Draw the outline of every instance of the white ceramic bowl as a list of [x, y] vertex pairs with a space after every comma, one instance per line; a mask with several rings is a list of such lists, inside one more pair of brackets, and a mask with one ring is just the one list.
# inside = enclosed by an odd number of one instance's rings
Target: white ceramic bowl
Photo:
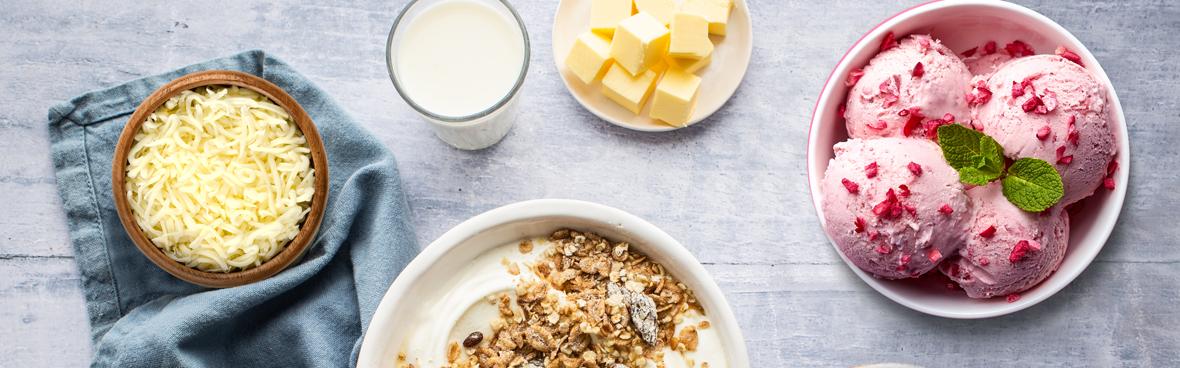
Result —
[[394, 367], [407, 327], [413, 325], [419, 314], [413, 311], [423, 307], [420, 296], [448, 280], [454, 272], [476, 257], [494, 247], [527, 238], [547, 235], [560, 228], [570, 228], [594, 232], [613, 240], [629, 242], [633, 247], [660, 263], [672, 274], [693, 290], [722, 341], [729, 367], [742, 368], [749, 366], [745, 344], [737, 322], [720, 289], [693, 255], [676, 240], [650, 223], [618, 209], [583, 201], [547, 199], [521, 202], [491, 210], [465, 221], [444, 234], [430, 245], [407, 266], [390, 287], [377, 309], [364, 337], [358, 357], [358, 366], [363, 368]]
[[836, 111], [845, 98], [849, 87], [844, 87], [844, 78], [852, 70], [863, 66], [875, 55], [885, 34], [891, 30], [899, 37], [910, 34], [929, 33], [956, 52], [961, 52], [991, 40], [997, 41], [1000, 46], [1017, 38], [1029, 44], [1039, 53], [1052, 53], [1060, 44], [1079, 54], [1086, 66], [1108, 90], [1112, 121], [1118, 146], [1119, 169], [1115, 176], [1116, 188], [1112, 191], [1100, 188], [1095, 195], [1085, 200], [1080, 211], [1072, 212], [1069, 247], [1060, 268], [1041, 284], [1022, 293], [1018, 301], [1009, 304], [1003, 297], [981, 300], [968, 298], [960, 291], [948, 291], [937, 278], [927, 277], [914, 280], [896, 281], [877, 279], [844, 260], [862, 280], [887, 297], [910, 308], [929, 314], [951, 318], [987, 318], [1015, 312], [1039, 303], [1064, 288], [1084, 270], [1101, 250], [1114, 227], [1122, 207], [1128, 184], [1130, 156], [1128, 134], [1120, 102], [1108, 77], [1090, 51], [1065, 29], [1045, 16], [1019, 5], [997, 1], [974, 0], [970, 1], [937, 1], [916, 6], [887, 19], [854, 44], [830, 75], [818, 100], [811, 124], [808, 145], [808, 173], [813, 202], [822, 224], [821, 183], [829, 161], [833, 156], [832, 145], [847, 139], [845, 124]]
[[[552, 41], [554, 61], [565, 85], [574, 98], [589, 111], [602, 119], [619, 126], [640, 131], [658, 132], [675, 130], [681, 128], [665, 124], [649, 117], [650, 103], [639, 114], [635, 114], [614, 102], [601, 93], [601, 82], [597, 81], [589, 85], [584, 84], [565, 67], [565, 60], [577, 37], [589, 29], [590, 0], [561, 0], [554, 18]], [[735, 0], [727, 26], [727, 36], [710, 36], [716, 47], [713, 53], [711, 64], [697, 73], [702, 79], [697, 105], [687, 125], [691, 126], [703, 120], [721, 108], [735, 92], [745, 75], [752, 54], [753, 36], [751, 17], [745, 0]]]

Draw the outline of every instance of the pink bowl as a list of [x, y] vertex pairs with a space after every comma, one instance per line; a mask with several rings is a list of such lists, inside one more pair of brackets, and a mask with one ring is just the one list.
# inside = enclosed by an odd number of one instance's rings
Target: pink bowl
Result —
[[845, 98], [849, 88], [844, 85], [844, 77], [853, 69], [864, 66], [876, 53], [885, 34], [891, 31], [899, 37], [911, 34], [930, 34], [958, 53], [994, 40], [1001, 46], [1016, 39], [1026, 42], [1039, 53], [1052, 53], [1057, 46], [1064, 46], [1080, 55], [1085, 65], [1107, 89], [1118, 148], [1117, 158], [1119, 169], [1115, 175], [1116, 185], [1113, 191], [1100, 188], [1095, 195], [1082, 201], [1071, 214], [1070, 242], [1064, 261], [1056, 272], [1039, 285], [1022, 293], [1019, 300], [1009, 303], [1004, 298], [972, 299], [960, 291], [949, 291], [944, 284], [949, 281], [938, 274], [905, 281], [894, 281], [878, 279], [860, 270], [841, 255], [852, 270], [870, 286], [890, 299], [915, 310], [942, 317], [967, 319], [995, 317], [1019, 311], [1043, 301], [1062, 289], [1077, 277], [1091, 262], [1103, 247], [1116, 223], [1122, 207], [1128, 185], [1130, 154], [1128, 134], [1120, 102], [1108, 77], [1090, 51], [1065, 29], [1050, 19], [1028, 8], [1005, 2], [981, 0], [950, 0], [930, 2], [908, 9], [886, 20], [856, 42], [838, 64], [829, 77], [818, 99], [811, 123], [808, 144], [808, 173], [813, 202], [822, 224], [821, 182], [829, 161], [833, 156], [833, 145], [848, 138], [843, 120], [836, 111]]

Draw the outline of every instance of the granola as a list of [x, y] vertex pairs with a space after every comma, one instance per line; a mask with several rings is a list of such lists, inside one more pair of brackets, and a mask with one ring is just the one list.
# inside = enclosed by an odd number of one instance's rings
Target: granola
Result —
[[[532, 263], [504, 263], [512, 275], [524, 274], [518, 267], [530, 269], [535, 277], [520, 277], [513, 290], [488, 297], [499, 312], [499, 317], [490, 322], [492, 333], [475, 340], [453, 341], [448, 344], [447, 367], [458, 368], [481, 367], [567, 368], [582, 367], [634, 368], [652, 366], [663, 367], [665, 350], [683, 353], [697, 350], [697, 328], [707, 328], [707, 322], [675, 329], [689, 311], [705, 315], [691, 290], [667, 273], [664, 268], [623, 242], [613, 242], [596, 234], [564, 229], [553, 233], [549, 238], [550, 246]], [[525, 240], [519, 246], [521, 252], [528, 252], [542, 244]]]

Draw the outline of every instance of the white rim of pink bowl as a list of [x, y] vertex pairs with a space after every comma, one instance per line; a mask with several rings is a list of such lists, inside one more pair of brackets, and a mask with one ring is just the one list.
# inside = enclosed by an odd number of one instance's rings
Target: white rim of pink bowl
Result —
[[[1129, 182], [1130, 160], [1130, 145], [1127, 127], [1121, 104], [1113, 85], [1103, 68], [1086, 46], [1060, 24], [1033, 10], [1019, 5], [997, 0], [934, 0], [905, 9], [886, 19], [865, 34], [852, 45], [841, 58], [828, 77], [814, 107], [809, 129], [807, 152], [807, 171], [811, 198], [822, 229], [823, 221], [821, 199], [816, 194], [821, 192], [818, 181], [812, 180], [814, 174], [822, 177], [822, 173], [816, 173], [811, 156], [820, 122], [820, 107], [825, 106], [840, 82], [836, 76], [846, 75], [851, 66], [848, 62], [849, 56], [873, 45], [876, 40], [902, 21], [918, 14], [945, 8], [970, 5], [975, 6], [990, 6], [1020, 13], [1047, 25], [1076, 45], [1087, 65], [1108, 89], [1118, 126], [1117, 135], [1119, 150], [1116, 157], [1119, 165], [1117, 186], [1104, 206], [1117, 206], [1114, 215], [1096, 218], [1093, 226], [1100, 226], [1102, 244], [1096, 247], [1071, 250], [1073, 257], [1083, 257], [1082, 266], [1067, 270], [1059, 269], [1035, 288], [1048, 290], [1031, 297], [1025, 297], [997, 308], [981, 312], [950, 311], [943, 309], [934, 309], [888, 290], [877, 287], [873, 277], [851, 264], [824, 232], [829, 244], [858, 277], [875, 290], [897, 303], [923, 313], [952, 319], [976, 319], [1002, 316], [1023, 310], [1051, 297], [1075, 280], [1092, 262], [1104, 246], [1114, 228], [1122, 208]], [[1084, 249], [1086, 253], [1077, 253]]]
[[493, 228], [517, 222], [550, 217], [569, 217], [612, 225], [618, 229], [644, 241], [642, 249], [654, 249], [701, 282], [698, 288], [693, 289], [699, 300], [707, 300], [714, 304], [707, 313], [715, 324], [726, 327], [720, 337], [725, 346], [730, 367], [749, 367], [748, 354], [741, 328], [726, 297], [711, 275], [688, 249], [664, 231], [646, 220], [617, 208], [591, 202], [566, 199], [539, 199], [513, 203], [484, 212], [464, 221], [446, 232], [420, 252], [397, 277], [384, 294], [364, 335], [358, 355], [358, 367], [378, 367], [382, 361], [383, 346], [374, 346], [376, 329], [389, 324], [393, 316], [389, 313], [380, 313], [396, 304], [429, 269], [449, 252], [465, 241]]

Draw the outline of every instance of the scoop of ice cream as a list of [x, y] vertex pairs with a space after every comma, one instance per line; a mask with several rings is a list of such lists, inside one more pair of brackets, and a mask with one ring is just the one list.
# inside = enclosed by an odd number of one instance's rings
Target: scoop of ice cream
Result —
[[973, 207], [973, 218], [965, 246], [959, 251], [958, 256], [942, 264], [940, 270], [963, 288], [970, 298], [987, 298], [1007, 295], [1024, 291], [1038, 284], [1054, 272], [1063, 260], [1068, 243], [1069, 219], [1062, 206], [1056, 206], [1041, 213], [1026, 212], [1012, 205], [1002, 194], [1002, 185], [996, 181], [986, 186], [972, 188], [967, 192]]
[[977, 78], [987, 79], [1004, 64], [1013, 59], [1010, 55], [1003, 53], [993, 53], [985, 55], [980, 54], [965, 58], [963, 60], [969, 71], [972, 74]]
[[849, 136], [853, 138], [908, 136], [916, 129], [923, 130], [922, 123], [937, 119], [943, 119], [947, 113], [959, 120], [966, 120], [969, 110], [964, 97], [972, 77], [967, 67], [955, 53], [928, 35], [914, 35], [902, 39], [897, 46], [883, 51], [876, 55], [863, 70], [854, 71], [846, 81], [853, 86], [849, 91], [844, 115]]
[[834, 145], [835, 158], [830, 161], [822, 185], [823, 196], [822, 205], [826, 232], [833, 239], [844, 256], [861, 269], [877, 276], [892, 279], [916, 277], [932, 269], [942, 259], [953, 255], [962, 245], [969, 222], [969, 203], [956, 171], [947, 165], [938, 146], [925, 138], [895, 138], [867, 139], [853, 139]]
[[1055, 55], [1038, 55], [1011, 60], [994, 73], [986, 84], [992, 95], [991, 99], [973, 110], [973, 125], [997, 140], [1011, 158], [1032, 157], [1054, 163], [1063, 180], [1065, 193], [1060, 203], [1068, 205], [1091, 195], [1103, 181], [1109, 163], [1115, 152], [1114, 136], [1110, 125], [1106, 90], [1088, 71], [1077, 64]]

